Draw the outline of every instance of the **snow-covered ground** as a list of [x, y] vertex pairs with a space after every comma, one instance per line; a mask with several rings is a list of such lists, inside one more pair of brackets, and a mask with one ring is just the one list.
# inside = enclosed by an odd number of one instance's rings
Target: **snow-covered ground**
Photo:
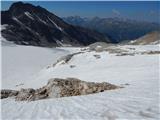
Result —
[[[16, 46], [3, 45], [2, 48], [2, 88], [13, 89], [28, 88], [38, 88], [44, 86], [48, 81], [48, 79], [57, 77], [61, 78], [74, 77], [86, 81], [101, 82], [105, 81], [106, 82], [126, 87], [125, 88], [102, 92], [100, 93], [82, 96], [68, 97], [53, 99], [49, 99], [30, 102], [18, 102], [13, 99], [9, 98], [1, 100], [2, 111], [2, 119], [14, 119], [37, 120], [44, 119], [42, 120], [63, 119], [76, 119], [95, 120], [106, 119], [110, 120], [119, 119], [125, 119], [129, 120], [131, 119], [138, 120], [147, 119], [158, 120], [160, 112], [159, 111], [159, 84], [160, 86], [159, 77], [159, 55], [140, 55], [136, 54], [135, 56], [117, 56], [113, 54], [109, 54], [108, 52], [87, 52], [80, 54], [75, 55], [67, 64], [57, 64], [54, 68], [52, 66], [60, 56], [75, 52], [80, 51], [80, 48], [55, 48], [53, 49], [36, 47], [26, 46], [22, 46], [14, 45]], [[130, 52], [139, 51], [160, 50], [158, 45], [145, 46], [119, 46], [120, 48], [130, 50]], [[100, 55], [99, 60], [93, 55]], [[129, 48], [136, 48], [132, 49]]]
[[7, 46], [6, 45], [2, 47], [2, 74], [2, 88], [5, 88], [12, 89], [16, 88], [16, 85], [20, 85], [24, 83], [24, 81], [28, 81], [29, 82], [33, 81], [31, 77], [35, 75], [34, 74], [38, 73], [38, 72], [49, 64], [53, 62], [53, 63], [60, 57], [65, 55], [69, 53], [69, 51], [56, 48], [51, 49], [47, 48], [34, 47], [28, 46], [19, 46], [21, 45]]

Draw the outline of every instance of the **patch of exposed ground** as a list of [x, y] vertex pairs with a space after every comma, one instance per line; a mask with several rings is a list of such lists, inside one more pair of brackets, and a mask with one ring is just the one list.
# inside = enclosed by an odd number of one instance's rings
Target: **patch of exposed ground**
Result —
[[[99, 46], [103, 43], [99, 44], [101, 43], [98, 43], [97, 47], [95, 43], [94, 45], [88, 47], [82, 48], [80, 52], [78, 52], [64, 56], [59, 59], [53, 64], [48, 66], [47, 68], [54, 67], [57, 65], [61, 65], [66, 64], [76, 55], [85, 53], [94, 51], [97, 52], [97, 53], [106, 51], [107, 52], [110, 54], [113, 54], [117, 56], [127, 56], [142, 55], [149, 55], [160, 54], [160, 51], [136, 51], [136, 49], [134, 48], [130, 48], [132, 47], [125, 49], [124, 49], [116, 45], [108, 44], [110, 45], [105, 45], [105, 44], [101, 46]], [[92, 55], [97, 59], [99, 59], [102, 57], [98, 54], [94, 54], [96, 55]], [[76, 65], [72, 65], [69, 67], [73, 68], [77, 66]]]
[[97, 43], [94, 44], [87, 47], [89, 48], [84, 48], [81, 50], [86, 51], [91, 52], [89, 51], [101, 52], [105, 51], [111, 54], [115, 54], [117, 56], [133, 56], [139, 54], [137, 55], [142, 55], [146, 54], [149, 55], [160, 54], [160, 51], [136, 51], [136, 49], [131, 47], [126, 49], [124, 49], [119, 46], [111, 44], [106, 45], [106, 43], [101, 44], [99, 43], [95, 44]]
[[47, 84], [43, 87], [38, 89], [34, 89], [30, 88], [26, 89], [22, 89], [18, 91], [14, 90], [6, 90], [8, 89], [1, 90], [1, 99], [11, 97], [15, 98], [15, 100], [20, 101], [33, 101], [43, 99], [52, 98], [56, 98], [74, 96], [85, 95], [102, 92], [106, 90], [111, 90], [121, 88], [123, 88], [106, 82], [100, 83], [90, 82], [86, 82], [75, 78], [71, 78], [63, 79], [56, 78], [54, 79], [50, 79]]
[[160, 54], [160, 51], [145, 51], [147, 52], [142, 52], [142, 54], [150, 54], [148, 55]]

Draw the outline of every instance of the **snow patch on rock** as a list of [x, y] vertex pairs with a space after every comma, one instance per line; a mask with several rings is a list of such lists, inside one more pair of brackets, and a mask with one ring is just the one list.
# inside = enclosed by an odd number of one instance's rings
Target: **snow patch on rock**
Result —
[[51, 23], [55, 25], [55, 27], [61, 31], [62, 31], [64, 30], [60, 27], [53, 21], [48, 17], [48, 18], [51, 22]]
[[28, 12], [24, 12], [25, 15], [31, 19], [34, 20], [34, 19], [30, 13]]

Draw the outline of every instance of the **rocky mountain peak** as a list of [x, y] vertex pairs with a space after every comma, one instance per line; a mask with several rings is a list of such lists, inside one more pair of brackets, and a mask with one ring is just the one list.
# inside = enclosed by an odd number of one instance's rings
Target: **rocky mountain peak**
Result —
[[2, 30], [2, 36], [8, 40], [9, 41], [13, 41], [18, 44], [28, 45], [43, 46], [51, 46], [76, 45], [87, 45], [95, 42], [100, 41], [108, 42], [110, 40], [108, 38], [101, 34], [95, 31], [90, 30], [85, 28], [73, 26], [65, 22], [60, 18], [52, 13], [46, 10], [46, 9], [39, 6], [35, 6], [31, 4], [20, 2], [15, 2], [17, 3], [13, 3], [9, 9], [9, 10], [5, 11], [1, 11], [2, 18], [1, 23], [2, 25], [5, 24], [9, 25], [5, 28], [7, 29]]
[[25, 11], [29, 11], [35, 9], [36, 7], [30, 4], [21, 2], [17, 2], [15, 3], [14, 3], [10, 6], [9, 11], [12, 13], [16, 12], [21, 13]]

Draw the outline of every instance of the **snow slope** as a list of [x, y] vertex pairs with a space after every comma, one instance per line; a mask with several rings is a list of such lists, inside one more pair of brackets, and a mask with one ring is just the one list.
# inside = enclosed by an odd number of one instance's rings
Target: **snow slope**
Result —
[[[2, 119], [28, 119], [37, 120], [44, 119], [42, 120], [73, 119], [81, 119], [86, 120], [91, 119], [98, 120], [103, 119], [107, 120], [122, 119], [128, 120], [132, 119], [139, 120], [159, 120], [159, 60], [159, 55], [146, 55], [124, 56], [116, 56], [107, 52], [86, 52], [82, 54], [75, 55], [67, 64], [59, 64], [54, 67], [47, 68], [48, 65], [52, 65], [60, 55], [78, 51], [81, 49], [77, 48], [65, 48], [51, 49], [22, 46], [10, 47], [12, 46], [2, 46], [2, 67], [4, 68], [2, 72], [2, 88], [18, 89], [22, 87], [38, 88], [45, 85], [48, 81], [48, 79], [58, 77], [62, 78], [71, 77], [75, 77], [82, 80], [88, 81], [101, 82], [105, 81], [113, 84], [120, 85], [124, 86], [126, 88], [108, 91], [100, 93], [83, 96], [67, 97], [55, 99], [49, 99], [30, 102], [17, 102], [10, 98], [8, 99], [4, 99], [1, 101], [2, 105]], [[135, 48], [135, 52], [136, 51], [159, 50], [159, 46], [153, 45], [148, 46], [118, 46], [124, 49], [128, 49], [128, 47]], [[100, 55], [102, 58], [97, 59], [94, 55]], [[14, 85], [23, 83], [23, 85], [17, 87]], [[71, 68], [70, 65], [75, 65], [75, 67]]]
[[20, 87], [24, 86], [21, 84], [24, 84], [24, 81], [31, 82], [32, 80], [32, 76], [36, 73], [40, 71], [41, 69], [45, 67], [49, 64], [56, 61], [58, 58], [69, 53], [69, 51], [57, 49], [55, 48], [50, 49], [48, 48], [35, 47], [29, 46], [23, 46], [11, 44], [10, 45], [6, 45], [2, 46], [2, 87], [3, 88], [13, 89], [17, 86], [15, 85], [22, 85]]

